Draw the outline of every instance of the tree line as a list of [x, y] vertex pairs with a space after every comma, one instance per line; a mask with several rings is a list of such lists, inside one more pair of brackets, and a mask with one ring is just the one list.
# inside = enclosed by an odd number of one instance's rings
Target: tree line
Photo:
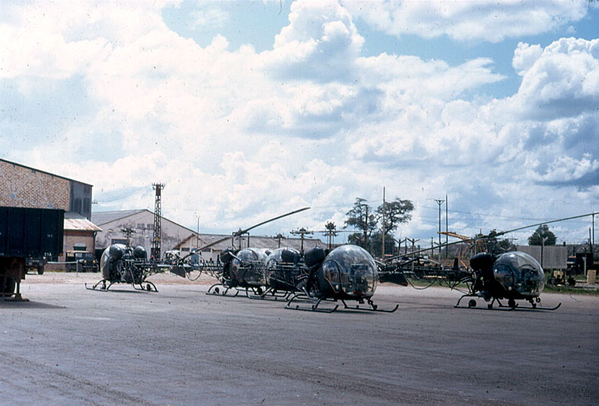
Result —
[[[414, 209], [413, 201], [403, 200], [398, 197], [391, 201], [385, 202], [374, 209], [368, 204], [366, 199], [357, 198], [352, 207], [346, 214], [346, 219], [344, 223], [344, 228], [350, 227], [357, 231], [348, 236], [348, 243], [357, 245], [366, 249], [373, 255], [381, 258], [383, 251], [383, 237], [384, 235], [385, 254], [394, 254], [398, 248], [398, 241], [394, 238], [394, 233], [400, 224], [409, 222], [412, 218], [411, 214]], [[557, 238], [547, 225], [540, 225], [528, 239], [528, 245], [540, 245], [551, 246], [556, 244]], [[486, 237], [488, 251], [495, 253], [510, 251], [515, 248], [512, 242], [508, 239], [498, 239], [499, 233], [493, 229]], [[324, 226], [334, 236], [336, 226], [331, 221]], [[480, 233], [477, 237], [483, 237]]]

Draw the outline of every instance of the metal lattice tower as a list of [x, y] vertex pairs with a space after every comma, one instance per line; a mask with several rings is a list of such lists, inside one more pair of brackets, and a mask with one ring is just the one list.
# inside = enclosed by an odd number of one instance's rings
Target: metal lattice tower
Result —
[[165, 185], [160, 183], [156, 183], [152, 185], [154, 190], [156, 191], [155, 198], [154, 223], [154, 230], [151, 251], [151, 257], [155, 260], [159, 260], [161, 257], [161, 192]]

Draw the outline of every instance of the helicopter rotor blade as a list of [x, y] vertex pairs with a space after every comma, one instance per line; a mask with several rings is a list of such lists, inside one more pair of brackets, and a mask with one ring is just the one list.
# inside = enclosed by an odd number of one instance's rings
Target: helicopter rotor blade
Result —
[[234, 233], [233, 234], [233, 235], [238, 236], [244, 234], [253, 229], [273, 221], [292, 215], [306, 210], [310, 209], [310, 207], [305, 207], [300, 209], [289, 212], [270, 219], [257, 224], [243, 230], [240, 230]]
[[[239, 236], [246, 233], [251, 230], [262, 225], [294, 214], [310, 209], [310, 207], [305, 207], [300, 209], [280, 215], [252, 226], [243, 230], [240, 230], [232, 234], [233, 237]], [[218, 244], [231, 238], [231, 236], [226, 236], [209, 244], [202, 247], [198, 248], [198, 252], [204, 250]], [[185, 258], [192, 254], [188, 254]]]
[[564, 218], [548, 221], [543, 222], [517, 228], [505, 231], [499, 232], [499, 233], [495, 235], [498, 236], [506, 234], [524, 229], [533, 227], [547, 224], [552, 223], [564, 221], [580, 218], [589, 216], [593, 216], [599, 214], [598, 212], [594, 212], [592, 213], [591, 213], [580, 215]]
[[[599, 212], [589, 213], [570, 217], [547, 221], [530, 225], [525, 226], [505, 231], [502, 231], [494, 235], [493, 237], [501, 236], [512, 232], [541, 225], [575, 219], [585, 217], [597, 215], [599, 214]], [[410, 253], [410, 255], [418, 254], [424, 252], [459, 244], [473, 242], [477, 241], [492, 238], [489, 234], [485, 235], [482, 235], [471, 238], [438, 245], [437, 246], [419, 250]], [[390, 260], [399, 258], [404, 255], [398, 255], [388, 259]]]

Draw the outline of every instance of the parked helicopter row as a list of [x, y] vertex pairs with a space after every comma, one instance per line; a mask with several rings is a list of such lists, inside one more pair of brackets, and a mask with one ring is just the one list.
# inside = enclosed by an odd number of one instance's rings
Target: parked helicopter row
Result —
[[[372, 301], [378, 282], [390, 282], [406, 286], [412, 259], [395, 259], [386, 263], [378, 262], [364, 249], [355, 245], [343, 245], [330, 251], [317, 247], [303, 253], [291, 248], [280, 248], [272, 251], [249, 247], [223, 250], [218, 264], [202, 261], [195, 252], [182, 257], [172, 253], [166, 262], [158, 263], [148, 260], [145, 250], [141, 247], [132, 248], [116, 243], [105, 250], [100, 263], [103, 279], [88, 289], [107, 290], [115, 283], [128, 283], [141, 290], [157, 291], [156, 286], [146, 278], [152, 274], [168, 270], [180, 276], [192, 279], [192, 272], [208, 273], [216, 277], [219, 281], [208, 289], [207, 294], [236, 296], [242, 292], [251, 299], [284, 299], [288, 309], [330, 312], [337, 310], [341, 303], [345, 309], [394, 312], [398, 305], [391, 309], [381, 309]], [[525, 308], [516, 302], [522, 300], [530, 303], [530, 309], [554, 310], [560, 307], [544, 308], [540, 306], [540, 296], [545, 284], [543, 269], [533, 257], [521, 252], [509, 252], [496, 257], [489, 253], [478, 253], [470, 259], [471, 271], [460, 273], [457, 281], [467, 286], [468, 290], [457, 302], [455, 307], [460, 307], [461, 300], [469, 296], [468, 307], [476, 307], [476, 298], [483, 299], [490, 310], [496, 302], [499, 308], [508, 309]], [[233, 233], [232, 242], [237, 237], [262, 224], [308, 209], [304, 208], [276, 217], [244, 230]], [[207, 248], [230, 238], [226, 237], [202, 248]], [[507, 307], [502, 301], [507, 298]], [[356, 302], [353, 307], [347, 302]]]

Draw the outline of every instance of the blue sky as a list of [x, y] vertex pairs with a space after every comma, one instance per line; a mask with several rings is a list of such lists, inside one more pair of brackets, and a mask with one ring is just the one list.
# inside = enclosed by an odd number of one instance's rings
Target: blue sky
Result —
[[[416, 207], [411, 223], [399, 227], [396, 238], [436, 239], [438, 207], [434, 200], [449, 197], [449, 230], [464, 234], [512, 229], [526, 224], [599, 211], [599, 4], [585, 0], [510, 1], [262, 1], [57, 1], [4, 1], [0, 6], [0, 153], [3, 158], [93, 184], [97, 211], [154, 207], [151, 183], [164, 182], [163, 213], [172, 220], [195, 229], [199, 218], [203, 232], [228, 232], [307, 205], [313, 209], [259, 229], [260, 234], [286, 233], [301, 226], [321, 231], [328, 220], [340, 226], [356, 198], [366, 198], [374, 208], [381, 203], [383, 186], [388, 198], [412, 199]], [[590, 218], [550, 225], [560, 241], [581, 242], [588, 237]], [[532, 229], [511, 236], [525, 242]]]

